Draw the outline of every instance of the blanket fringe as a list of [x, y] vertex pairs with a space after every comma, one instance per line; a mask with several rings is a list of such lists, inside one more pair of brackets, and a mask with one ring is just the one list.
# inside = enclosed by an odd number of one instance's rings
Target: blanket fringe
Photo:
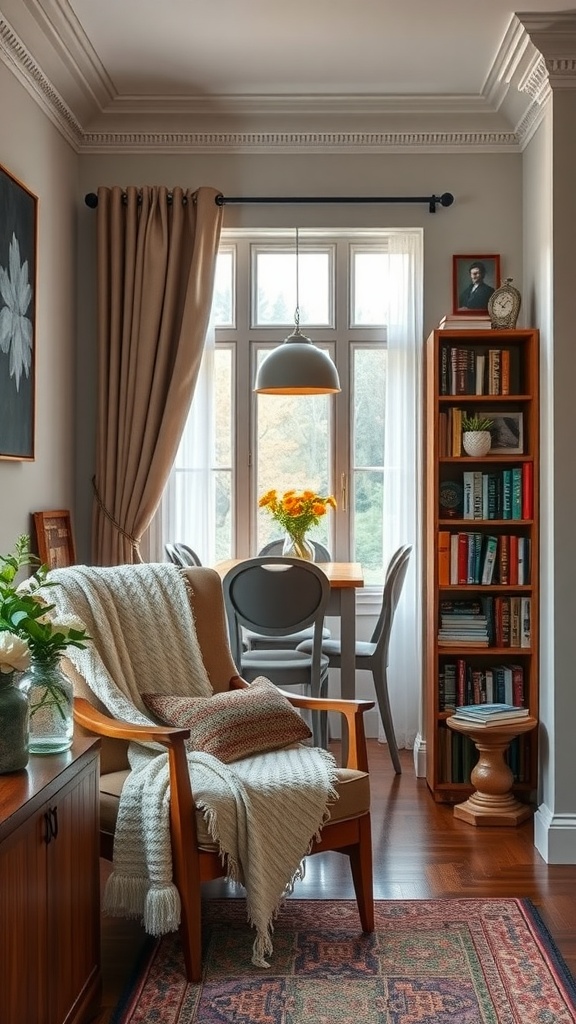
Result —
[[153, 884], [146, 895], [143, 916], [143, 924], [148, 935], [157, 936], [179, 929], [181, 917], [181, 903], [179, 893], [174, 883], [158, 886]]
[[149, 878], [140, 876], [130, 876], [116, 872], [112, 872], [106, 884], [103, 902], [103, 912], [110, 916], [141, 917], [143, 904], [150, 885]]

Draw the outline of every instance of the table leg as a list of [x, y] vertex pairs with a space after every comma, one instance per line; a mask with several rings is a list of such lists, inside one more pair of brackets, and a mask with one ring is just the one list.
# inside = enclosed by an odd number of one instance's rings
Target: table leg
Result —
[[[343, 699], [355, 699], [355, 646], [356, 624], [356, 596], [354, 588], [343, 588], [339, 590], [340, 608], [341, 651], [340, 658], [340, 694]], [[344, 720], [342, 720], [342, 764], [346, 765], [348, 753], [348, 739]]]
[[472, 738], [479, 752], [479, 759], [471, 773], [470, 780], [476, 791], [464, 803], [454, 806], [454, 816], [476, 826], [514, 826], [531, 816], [532, 810], [529, 806], [518, 801], [511, 792], [513, 781], [513, 774], [505, 760], [504, 756], [512, 737], [498, 737], [494, 732], [482, 738], [474, 736]]

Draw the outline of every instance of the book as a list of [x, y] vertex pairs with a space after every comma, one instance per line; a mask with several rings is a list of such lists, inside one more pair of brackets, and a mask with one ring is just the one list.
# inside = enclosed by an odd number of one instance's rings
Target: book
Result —
[[447, 314], [441, 318], [437, 329], [454, 330], [487, 330], [491, 329], [490, 316], [478, 314], [472, 316], [456, 315], [451, 315]]
[[499, 718], [493, 718], [483, 719], [467, 715], [457, 712], [453, 717], [459, 721], [464, 721], [474, 725], [476, 728], [491, 727], [508, 724], [512, 722], [521, 720], [529, 715], [526, 708], [526, 714], [518, 715], [504, 714]]
[[483, 395], [485, 392], [485, 355], [481, 353], [476, 355], [475, 378], [475, 395]]
[[510, 394], [510, 350], [502, 349], [500, 359], [501, 367], [501, 388], [500, 393], [504, 395]]
[[439, 586], [447, 586], [450, 582], [450, 531], [439, 531], [438, 536], [438, 582]]
[[492, 582], [498, 546], [498, 538], [495, 536], [488, 536], [485, 538], [484, 555], [480, 581], [482, 585], [490, 585]]
[[531, 648], [531, 597], [521, 597], [521, 609], [520, 613], [521, 617], [521, 625], [520, 648]]
[[533, 518], [533, 462], [527, 462], [522, 464], [522, 519], [527, 519], [529, 520]]
[[501, 380], [501, 362], [500, 364], [501, 351], [496, 349], [491, 349], [488, 353], [488, 394], [495, 395], [500, 394]]
[[511, 512], [511, 518], [514, 520], [522, 520], [522, 467], [514, 467], [511, 472], [512, 474], [512, 489]]
[[459, 718], [493, 724], [500, 721], [504, 722], [512, 720], [526, 718], [529, 714], [529, 709], [505, 702], [492, 703], [469, 705], [457, 705], [456, 709], [456, 713]]

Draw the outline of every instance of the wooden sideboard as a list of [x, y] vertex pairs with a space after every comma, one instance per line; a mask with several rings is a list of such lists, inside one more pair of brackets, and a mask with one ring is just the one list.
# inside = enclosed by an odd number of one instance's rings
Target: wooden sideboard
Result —
[[10, 1024], [81, 1024], [98, 1002], [101, 984], [100, 960], [99, 841], [98, 801], [99, 739], [77, 739], [71, 750], [63, 754], [31, 757], [26, 770], [0, 777], [0, 1021]]

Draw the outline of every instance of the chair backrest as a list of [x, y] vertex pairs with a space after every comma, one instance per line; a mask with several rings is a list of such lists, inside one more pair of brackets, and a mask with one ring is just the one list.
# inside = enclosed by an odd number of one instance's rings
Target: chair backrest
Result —
[[243, 561], [229, 570], [223, 581], [224, 596], [232, 654], [237, 666], [241, 666], [242, 648], [242, 627], [267, 636], [280, 637], [313, 626], [313, 666], [320, 665], [323, 621], [330, 594], [330, 586], [327, 576], [317, 565], [302, 559], [265, 555]]
[[[324, 545], [317, 541], [307, 538], [313, 546], [315, 550], [315, 562], [332, 562], [333, 560], [331, 553]], [[276, 555], [281, 556], [283, 551], [284, 539], [278, 539], [270, 542], [263, 546], [259, 552], [259, 556], [268, 555]]]
[[[228, 691], [230, 679], [238, 673], [230, 653], [221, 579], [214, 569], [206, 567], [193, 567], [185, 569], [185, 575], [191, 585], [187, 589], [188, 598], [195, 625], [197, 638], [207, 674], [214, 692]], [[127, 741], [103, 737], [101, 743], [101, 774], [128, 768]], [[75, 695], [84, 697], [99, 710], [105, 709], [83, 678], [74, 668], [68, 660], [63, 659], [63, 668], [73, 683]], [[76, 725], [76, 729], [83, 732], [80, 726]]]
[[202, 562], [194, 550], [186, 544], [181, 542], [165, 543], [165, 551], [168, 558], [172, 563], [182, 568], [197, 566], [201, 566]]
[[394, 616], [405, 578], [412, 549], [411, 545], [403, 545], [392, 555], [386, 572], [381, 611], [370, 641], [377, 644], [375, 656], [387, 655], [387, 650]]

